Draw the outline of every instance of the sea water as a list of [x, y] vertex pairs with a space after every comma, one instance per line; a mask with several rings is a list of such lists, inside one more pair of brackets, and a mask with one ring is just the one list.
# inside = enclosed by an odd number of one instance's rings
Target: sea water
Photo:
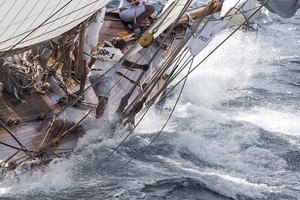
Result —
[[[18, 180], [5, 180], [0, 183], [0, 199], [7, 199], [181, 199], [202, 199], [206, 200], [225, 199], [300, 199], [300, 66], [300, 54], [299, 50], [300, 40], [300, 13], [298, 12], [293, 18], [283, 19], [271, 14], [272, 22], [259, 28], [258, 32], [247, 32], [239, 31], [212, 54], [190, 75], [185, 85], [177, 105], [176, 101], [183, 85], [178, 86], [159, 108], [152, 108], [147, 114], [132, 135], [119, 147], [125, 135], [109, 139], [104, 131], [105, 125], [90, 121], [83, 124], [89, 132], [78, 143], [75, 154], [67, 159], [58, 159], [50, 163], [48, 168], [29, 175], [20, 176]], [[199, 62], [234, 30], [228, 29], [220, 32], [194, 62]], [[176, 109], [169, 122], [156, 139], [156, 137], [167, 120], [176, 103]], [[163, 2], [151, 1], [159, 7]], [[116, 152], [106, 159], [112, 152], [117, 147]], [[112, 6], [118, 5], [116, 0]]]

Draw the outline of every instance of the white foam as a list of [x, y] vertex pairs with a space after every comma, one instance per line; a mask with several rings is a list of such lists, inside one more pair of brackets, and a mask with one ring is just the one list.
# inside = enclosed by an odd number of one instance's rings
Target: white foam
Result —
[[289, 135], [300, 136], [300, 113], [295, 112], [295, 113], [282, 110], [274, 110], [262, 107], [256, 107], [252, 109], [243, 113], [239, 113], [234, 119], [239, 120], [246, 121], [261, 127], [267, 130], [272, 132], [276, 132]]

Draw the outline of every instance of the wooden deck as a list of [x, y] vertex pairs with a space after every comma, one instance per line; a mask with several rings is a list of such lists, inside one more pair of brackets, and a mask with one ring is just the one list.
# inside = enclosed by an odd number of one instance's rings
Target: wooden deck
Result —
[[[87, 110], [81, 108], [71, 107], [67, 109], [58, 116], [52, 124], [52, 120], [55, 115], [65, 108], [58, 104], [58, 100], [66, 94], [53, 77], [49, 81], [51, 87], [49, 91], [44, 94], [35, 93], [31, 94], [24, 94], [20, 97], [27, 102], [25, 104], [4, 90], [0, 105], [0, 160], [5, 160], [13, 156], [11, 162], [25, 155], [24, 149], [20, 150], [21, 148], [19, 142], [25, 146], [28, 151], [36, 151], [40, 148], [42, 144], [48, 144], [56, 137], [82, 119]], [[104, 23], [100, 31], [98, 45], [101, 46], [105, 40], [110, 40], [114, 37], [127, 37], [130, 33], [118, 17], [118, 12], [111, 12], [106, 15]], [[133, 84], [131, 80], [135, 81], [143, 71], [139, 69], [131, 71], [119, 65], [116, 72], [126, 75], [126, 78], [117, 75], [115, 82], [120, 88], [114, 90], [111, 95], [110, 100], [119, 102], [122, 97], [132, 88]], [[64, 138], [58, 149], [70, 149], [74, 148], [79, 137], [84, 134], [84, 129], [76, 127], [68, 137]], [[151, 64], [149, 70], [145, 73], [143, 78], [139, 84], [147, 83], [158, 70], [159, 62], [168, 54], [164, 50], [160, 50], [156, 59]], [[138, 62], [141, 64], [147, 64], [157, 47], [152, 47], [147, 49], [143, 54], [139, 53], [127, 59], [134, 60], [139, 57], [144, 57]], [[88, 90], [84, 102], [96, 105], [97, 99], [92, 90]], [[78, 89], [78, 84], [73, 80], [68, 86], [68, 91], [72, 92]], [[165, 80], [161, 80], [152, 91], [155, 94], [160, 88], [164, 84]], [[19, 119], [19, 124], [11, 124], [7, 123], [11, 118]], [[140, 88], [138, 86], [131, 99], [140, 93]], [[42, 114], [46, 118], [38, 119]], [[169, 51], [173, 51], [170, 47]], [[87, 86], [90, 84], [87, 81]], [[51, 128], [49, 130], [49, 124]]]
[[[58, 100], [65, 95], [64, 89], [60, 88], [57, 82], [53, 77], [49, 81], [51, 88], [44, 95], [36, 92], [31, 94], [27, 93], [19, 96], [23, 101], [23, 102], [17, 99], [11, 94], [3, 90], [3, 97], [0, 104], [0, 118], [1, 122], [0, 127], [0, 154], [0, 160], [5, 160], [16, 153], [12, 161], [25, 155], [25, 154], [21, 148], [20, 143], [25, 146], [28, 151], [36, 151], [41, 147], [42, 143], [46, 144], [80, 120], [86, 112], [83, 108], [70, 107], [57, 118], [49, 130], [48, 128], [54, 116], [63, 108], [65, 108], [58, 104]], [[98, 45], [101, 46], [104, 40], [109, 40], [114, 37], [123, 37], [129, 34], [124, 27], [122, 22], [118, 18], [118, 13], [110, 13], [106, 16], [104, 24], [100, 32], [99, 43]], [[84, 130], [81, 128], [77, 128], [66, 138], [64, 138], [63, 142], [58, 149], [72, 149], [76, 144], [77, 139], [84, 134]], [[97, 104], [97, 99], [91, 89], [85, 96], [85, 101], [93, 104]], [[75, 81], [70, 81], [73, 83], [68, 85], [69, 93], [74, 91], [79, 88]], [[15, 120], [19, 120], [18, 124], [11, 124], [7, 122]], [[13, 137], [14, 136], [19, 141], [16, 141]]]

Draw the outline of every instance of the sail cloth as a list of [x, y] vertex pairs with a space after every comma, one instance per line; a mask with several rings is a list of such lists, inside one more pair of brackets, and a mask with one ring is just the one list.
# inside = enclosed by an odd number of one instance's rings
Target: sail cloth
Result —
[[[288, 18], [294, 16], [296, 12], [300, 7], [300, 0], [273, 0], [266, 4], [265, 6], [268, 10], [279, 15], [280, 16], [284, 18]], [[259, 2], [263, 3], [266, 1], [264, 0], [259, 0]]]
[[192, 56], [194, 57], [206, 47], [211, 40], [228, 22], [229, 21], [224, 20], [220, 20], [218, 21], [209, 21], [205, 26], [201, 32], [201, 29], [203, 28], [200, 28], [199, 32], [192, 36], [187, 46]]
[[[257, 23], [257, 24], [261, 23], [265, 23], [269, 21], [268, 17], [266, 13], [266, 9], [264, 8], [260, 9], [257, 13], [256, 11], [258, 7], [259, 9], [260, 3], [256, 0], [225, 0], [222, 6], [220, 16], [224, 19], [228, 20], [229, 22], [227, 25], [228, 27], [241, 24], [242, 23], [247, 19], [251, 17], [248, 21], [250, 23]], [[254, 15], [252, 13], [256, 12]]]
[[9, 50], [22, 48], [45, 41], [60, 35], [76, 26], [107, 4], [110, 0], [96, 0], [92, 1], [74, 0], [32, 0], [28, 1], [20, 0], [8, 1], [4, 0], [0, 0], [0, 52], [4, 52]]

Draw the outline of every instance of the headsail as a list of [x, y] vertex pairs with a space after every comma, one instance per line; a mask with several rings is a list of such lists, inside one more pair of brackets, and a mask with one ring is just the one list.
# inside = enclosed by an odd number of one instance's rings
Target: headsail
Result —
[[194, 57], [200, 53], [209, 43], [212, 39], [227, 23], [227, 21], [225, 20], [219, 20], [215, 21], [209, 21], [202, 29], [202, 27], [194, 34], [193, 35], [189, 41], [188, 45], [187, 46], [190, 51], [191, 55]]
[[93, 1], [71, 0], [48, 0], [48, 2], [37, 0], [25, 1], [21, 0], [11, 1], [6, 1], [2, 0], [0, 3], [1, 7], [0, 8], [0, 52], [10, 51], [9, 50], [22, 48], [48, 40], [64, 33], [82, 22], [93, 14], [98, 10], [106, 5], [110, 0]]
[[255, 0], [225, 0], [223, 4], [221, 11], [221, 17], [222, 17], [230, 22], [226, 25], [228, 26], [232, 26], [237, 25], [242, 23], [247, 19], [256, 11], [255, 15], [250, 18], [249, 21], [251, 23], [259, 23], [261, 22], [268, 21], [268, 18], [266, 14], [266, 9], [262, 9], [258, 12], [256, 12], [257, 7], [258, 8], [260, 4]]

